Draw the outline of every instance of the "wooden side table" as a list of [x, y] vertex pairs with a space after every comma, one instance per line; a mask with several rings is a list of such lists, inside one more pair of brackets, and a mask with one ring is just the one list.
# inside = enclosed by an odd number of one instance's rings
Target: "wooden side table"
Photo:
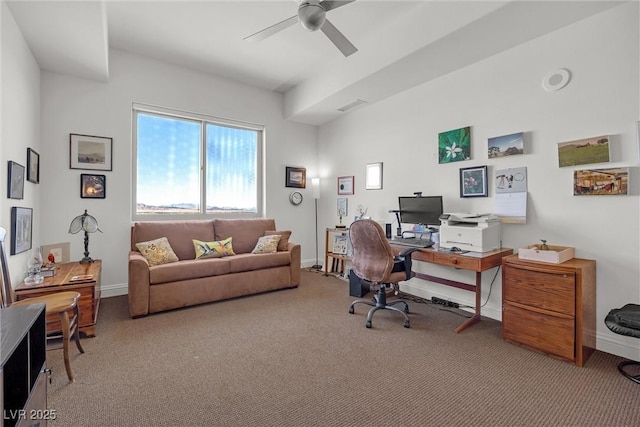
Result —
[[[100, 288], [101, 278], [101, 260], [95, 260], [91, 263], [83, 264], [76, 262], [72, 262], [56, 265], [56, 274], [51, 277], [46, 277], [42, 283], [37, 285], [26, 285], [22, 283], [15, 289], [16, 299], [21, 300], [26, 298], [66, 291], [75, 291], [81, 294], [78, 304], [79, 314], [79, 331], [90, 337], [95, 337], [95, 327], [97, 320], [101, 292]], [[47, 328], [47, 334], [61, 333], [60, 323], [52, 318]]]

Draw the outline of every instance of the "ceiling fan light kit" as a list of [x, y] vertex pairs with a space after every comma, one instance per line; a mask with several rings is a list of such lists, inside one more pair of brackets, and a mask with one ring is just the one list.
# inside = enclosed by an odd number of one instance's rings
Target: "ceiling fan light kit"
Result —
[[341, 1], [337, 0], [302, 0], [299, 6], [297, 15], [291, 17], [244, 38], [247, 41], [256, 41], [263, 40], [295, 24], [296, 21], [300, 22], [301, 26], [310, 31], [317, 31], [319, 28], [325, 35], [342, 53], [346, 58], [357, 51], [357, 48], [325, 17], [327, 12], [355, 1], [356, 0], [345, 0]]
[[318, 1], [303, 1], [299, 7], [298, 12], [298, 17], [299, 21], [304, 28], [310, 31], [315, 31], [321, 28], [326, 19], [326, 10], [320, 5]]

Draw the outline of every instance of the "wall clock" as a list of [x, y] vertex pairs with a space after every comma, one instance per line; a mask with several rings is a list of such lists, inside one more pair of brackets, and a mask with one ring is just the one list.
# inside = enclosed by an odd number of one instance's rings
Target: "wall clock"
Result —
[[290, 194], [289, 199], [291, 203], [292, 204], [296, 206], [301, 204], [303, 200], [303, 197], [301, 193], [297, 191], [295, 191]]

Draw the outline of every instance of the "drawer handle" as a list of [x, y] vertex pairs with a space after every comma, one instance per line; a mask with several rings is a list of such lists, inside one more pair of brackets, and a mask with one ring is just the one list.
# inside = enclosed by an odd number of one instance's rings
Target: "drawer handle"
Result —
[[457, 259], [453, 259], [450, 261], [454, 264], [457, 264], [458, 262], [458, 260]]

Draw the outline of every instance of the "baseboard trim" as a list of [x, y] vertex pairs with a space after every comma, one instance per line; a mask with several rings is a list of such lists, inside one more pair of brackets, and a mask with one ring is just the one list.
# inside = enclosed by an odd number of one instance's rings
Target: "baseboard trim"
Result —
[[102, 285], [100, 289], [101, 289], [101, 298], [106, 298], [124, 295], [128, 295], [128, 283], [122, 284]]

